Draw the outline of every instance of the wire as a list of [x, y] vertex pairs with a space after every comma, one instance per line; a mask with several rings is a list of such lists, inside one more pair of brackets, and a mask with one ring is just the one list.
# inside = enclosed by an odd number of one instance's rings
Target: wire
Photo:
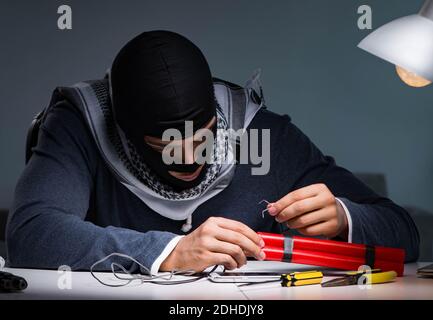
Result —
[[[175, 270], [158, 275], [151, 275], [151, 274], [148, 268], [129, 255], [118, 253], [113, 253], [95, 262], [90, 268], [90, 272], [93, 278], [94, 278], [102, 285], [110, 287], [122, 287], [127, 285], [136, 280], [138, 280], [142, 283], [150, 283], [162, 285], [174, 285], [194, 282], [207, 277], [217, 269], [220, 265], [215, 265], [209, 273], [197, 273], [193, 270]], [[110, 265], [111, 271], [115, 278], [122, 281], [126, 281], [123, 283], [118, 283], [114, 284], [106, 282], [97, 277], [94, 272], [94, 268], [98, 265], [113, 257], [122, 257], [135, 263], [144, 270], [147, 274], [133, 274], [124, 268], [121, 264], [113, 262]], [[193, 278], [181, 280], [172, 280], [174, 275], [183, 276], [188, 276]], [[123, 272], [118, 272], [115, 268], [119, 269]]]
[[279, 279], [272, 280], [268, 280], [253, 282], [246, 282], [238, 285], [238, 287], [250, 286], [255, 285], [269, 283], [273, 283], [281, 281], [280, 277]]
[[[269, 211], [268, 210], [267, 208], [263, 210], [262, 210], [261, 214], [263, 219], [265, 218], [265, 213]], [[267, 203], [265, 204], [270, 204], [270, 202], [266, 200], [263, 200], [258, 203], [258, 204]]]

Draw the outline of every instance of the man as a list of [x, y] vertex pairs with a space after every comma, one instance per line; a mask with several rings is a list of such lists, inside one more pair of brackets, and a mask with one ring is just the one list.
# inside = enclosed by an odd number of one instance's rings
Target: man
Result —
[[[336, 165], [332, 158], [324, 156], [289, 119], [266, 110], [258, 78], [254, 77], [244, 88], [212, 78], [206, 59], [197, 47], [183, 36], [167, 31], [144, 32], [128, 43], [120, 52], [113, 63], [109, 79], [78, 84], [72, 88], [57, 88], [45, 116], [33, 154], [18, 183], [14, 202], [7, 228], [7, 243], [9, 262], [13, 267], [56, 268], [61, 265], [68, 265], [74, 270], [88, 270], [93, 263], [112, 253], [122, 253], [134, 258], [153, 273], [172, 270], [200, 270], [219, 264], [231, 269], [245, 265], [249, 256], [261, 260], [266, 259], [257, 231], [280, 233], [288, 229], [309, 236], [320, 236], [343, 241], [405, 248], [407, 261], [417, 260], [419, 239], [415, 225], [406, 211], [389, 200], [378, 196], [346, 170]], [[234, 161], [236, 144], [219, 132], [244, 130], [246, 135], [259, 131], [259, 151], [269, 150], [269, 167], [266, 174], [253, 174], [256, 163]], [[180, 150], [182, 162], [171, 163], [163, 160]], [[258, 204], [263, 198], [272, 201], [267, 207], [269, 213], [263, 218], [261, 213], [264, 207]], [[121, 261], [132, 272], [143, 271], [135, 262]], [[202, 146], [211, 147], [203, 149], [204, 158], [213, 161], [197, 162]], [[201, 130], [211, 131], [217, 139], [199, 135]], [[173, 129], [181, 135], [178, 139], [165, 137]], [[110, 260], [98, 266], [102, 270], [109, 270]], [[271, 131], [267, 141], [266, 130]]]

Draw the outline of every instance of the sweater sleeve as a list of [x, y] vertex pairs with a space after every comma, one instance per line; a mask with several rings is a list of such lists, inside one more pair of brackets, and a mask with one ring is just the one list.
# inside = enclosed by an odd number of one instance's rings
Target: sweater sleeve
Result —
[[419, 235], [415, 224], [407, 211], [390, 200], [379, 196], [347, 170], [337, 165], [332, 157], [326, 156], [294, 125], [286, 117], [285, 122], [278, 134], [280, 147], [278, 148], [275, 166], [278, 168], [277, 183], [282, 195], [305, 186], [317, 183], [324, 183], [335, 196], [344, 203], [350, 214], [352, 226], [352, 242], [373, 245], [386, 246], [406, 249], [406, 262], [417, 260], [419, 253]]
[[[91, 136], [79, 112], [64, 100], [50, 110], [40, 130], [38, 144], [16, 187], [14, 200], [7, 226], [7, 246], [9, 263], [12, 267], [54, 269], [66, 264], [73, 270], [88, 270], [92, 264], [112, 253], [122, 253], [134, 258], [149, 270], [168, 244], [176, 235], [168, 232], [152, 231], [143, 233], [128, 229], [110, 226], [103, 228], [85, 220], [88, 211], [92, 192], [95, 182], [95, 174], [98, 163], [98, 155]], [[119, 257], [99, 265], [98, 270], [110, 270], [111, 261], [119, 263], [132, 272], [147, 272], [131, 261]]]

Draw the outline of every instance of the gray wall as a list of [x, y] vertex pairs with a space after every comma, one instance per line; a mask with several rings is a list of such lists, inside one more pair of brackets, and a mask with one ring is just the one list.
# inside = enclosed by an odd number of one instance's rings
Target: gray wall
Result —
[[54, 87], [100, 77], [109, 66], [115, 54], [126, 41], [142, 31], [153, 29], [169, 29], [184, 34], [200, 46], [207, 57], [214, 75], [235, 82], [243, 83], [257, 66], [262, 68], [264, 88], [269, 108], [277, 113], [287, 113], [326, 153], [334, 155], [339, 163], [354, 171], [384, 172], [388, 176], [390, 196], [400, 204], [409, 204], [433, 211], [433, 125], [433, 86], [415, 90], [403, 85], [397, 77], [392, 66], [356, 48], [356, 44], [369, 32], [357, 29], [357, 7], [364, 3], [373, 7], [374, 28], [399, 16], [416, 12], [421, 5], [422, 0], [335, 0], [249, 1], [245, 0], [193, 1], [116, 1], [112, 0], [64, 1], [73, 7], [73, 30], [65, 32], [57, 29], [57, 7], [64, 2], [54, 1], [1, 0], [0, 8], [0, 207], [10, 207], [14, 186], [23, 167], [25, 133], [32, 116], [47, 104]]

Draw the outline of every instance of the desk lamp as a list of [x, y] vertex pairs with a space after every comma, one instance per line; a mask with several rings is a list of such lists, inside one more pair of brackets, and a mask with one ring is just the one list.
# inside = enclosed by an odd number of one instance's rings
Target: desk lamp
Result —
[[359, 43], [358, 47], [374, 55], [395, 65], [397, 73], [403, 82], [412, 87], [423, 87], [432, 83], [433, 79], [433, 0], [426, 0], [419, 13], [403, 17], [390, 22], [371, 33]]
[[[412, 87], [424, 87], [432, 83], [433, 79], [433, 0], [426, 0], [419, 13], [403, 17], [390, 22], [370, 34], [359, 43], [358, 47], [395, 65], [397, 73], [403, 82]], [[419, 269], [417, 275], [424, 277], [433, 277], [433, 264], [423, 268]]]

